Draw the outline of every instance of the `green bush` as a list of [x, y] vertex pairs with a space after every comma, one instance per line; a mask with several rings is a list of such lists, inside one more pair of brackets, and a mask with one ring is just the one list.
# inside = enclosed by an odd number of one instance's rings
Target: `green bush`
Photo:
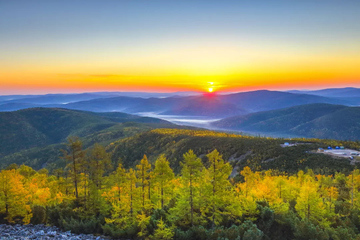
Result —
[[66, 219], [62, 218], [62, 227], [65, 231], [69, 231], [69, 229], [72, 233], [76, 233], [78, 234], [82, 233], [87, 234], [102, 233], [102, 229], [101, 224], [102, 223], [101, 219], [102, 218], [98, 219], [94, 217], [92, 217], [88, 219], [83, 219], [81, 220], [72, 218], [68, 219]]
[[103, 234], [102, 226], [105, 222], [105, 217], [102, 215], [94, 215], [95, 213], [91, 215], [87, 214], [83, 212], [75, 212], [74, 210], [78, 203], [71, 201], [67, 202], [63, 202], [62, 204], [52, 207], [48, 208], [48, 223], [56, 226], [66, 231], [70, 231], [74, 233], [97, 234]]
[[[241, 238], [241, 232], [242, 228], [239, 226], [234, 225], [229, 228], [219, 227], [218, 227], [211, 229], [208, 230], [202, 226], [196, 226], [184, 231], [177, 229], [175, 231], [174, 239], [179, 240], [195, 239], [198, 240], [240, 240]], [[256, 228], [257, 230], [261, 232], [261, 231]]]
[[51, 207], [50, 206], [47, 210], [48, 222], [50, 225], [58, 226], [56, 227], [62, 228], [62, 219], [67, 218], [75, 217], [75, 213], [73, 211], [73, 203], [69, 201], [70, 202], [64, 202], [58, 205]]
[[35, 224], [45, 224], [47, 220], [46, 209], [44, 207], [40, 206], [33, 206], [32, 209], [32, 213], [33, 215], [30, 221], [30, 223]]
[[102, 226], [103, 233], [106, 235], [111, 237], [115, 239], [124, 238], [128, 239], [132, 239], [136, 238], [137, 234], [139, 231], [138, 226], [135, 224], [131, 225], [131, 226], [124, 229], [122, 229], [117, 226], [113, 224], [106, 224]]
[[329, 239], [328, 233], [322, 229], [318, 226], [316, 226], [309, 221], [305, 219], [302, 220], [296, 219], [294, 224], [293, 227], [293, 232], [296, 240], [325, 240]]

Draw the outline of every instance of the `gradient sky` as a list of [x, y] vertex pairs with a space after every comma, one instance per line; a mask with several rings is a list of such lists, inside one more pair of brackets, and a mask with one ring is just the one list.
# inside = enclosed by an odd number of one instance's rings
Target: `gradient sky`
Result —
[[212, 85], [215, 91], [238, 91], [258, 89], [312, 89], [328, 87], [360, 86], [360, 1], [332, 0], [271, 1], [267, 0], [240, 1], [152, 0], [103, 0], [96, 1], [86, 0], [36, 1], [0, 0], [0, 94], [101, 91], [205, 91]]

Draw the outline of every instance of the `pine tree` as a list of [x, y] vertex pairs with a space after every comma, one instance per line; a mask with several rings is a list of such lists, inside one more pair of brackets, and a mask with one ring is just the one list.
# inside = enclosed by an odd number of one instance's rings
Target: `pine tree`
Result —
[[183, 155], [183, 162], [180, 163], [182, 167], [181, 173], [182, 177], [181, 179], [182, 187], [179, 192], [176, 208], [172, 209], [172, 214], [177, 217], [174, 217], [187, 224], [187, 219], [189, 219], [189, 223], [192, 227], [197, 222], [201, 221], [201, 216], [194, 216], [194, 211], [197, 206], [199, 210], [199, 204], [201, 200], [199, 199], [200, 193], [201, 177], [202, 171], [204, 167], [200, 158], [197, 157], [192, 150], [190, 150]]
[[153, 237], [152, 235], [152, 239], [157, 240], [169, 240], [173, 239], [174, 234], [171, 229], [167, 227], [162, 219], [162, 217], [158, 222], [157, 227], [155, 231]]
[[210, 191], [206, 192], [208, 195], [209, 202], [208, 207], [208, 211], [211, 217], [212, 225], [214, 227], [219, 224], [221, 220], [225, 210], [228, 203], [228, 197], [230, 193], [230, 189], [231, 187], [230, 183], [228, 179], [231, 173], [232, 169], [229, 163], [225, 163], [218, 151], [215, 150], [207, 155], [210, 165], [207, 170], [209, 175], [209, 179]]
[[138, 179], [138, 183], [140, 188], [142, 200], [142, 207], [144, 211], [148, 209], [149, 208], [148, 203], [150, 202], [145, 200], [149, 200], [151, 199], [146, 199], [146, 188], [149, 184], [150, 178], [150, 174], [151, 166], [147, 159], [146, 155], [145, 154], [139, 165], [136, 165], [136, 170], [137, 168], [136, 174]]
[[122, 200], [121, 196], [125, 193], [121, 193], [123, 192], [121, 191], [125, 189], [126, 177], [126, 171], [123, 167], [121, 163], [119, 163], [118, 167], [114, 173], [114, 178], [116, 189], [117, 187], [117, 192], [118, 200], [120, 203], [120, 205]]
[[90, 180], [94, 183], [97, 188], [97, 189], [101, 190], [102, 188], [102, 179], [105, 173], [110, 170], [112, 169], [110, 154], [106, 152], [105, 148], [99, 144], [95, 144], [91, 150], [90, 152], [88, 164], [90, 169], [89, 174]]
[[171, 168], [170, 168], [168, 160], [166, 159], [164, 155], [161, 155], [156, 161], [155, 163], [154, 176], [156, 184], [160, 191], [160, 196], [161, 206], [162, 210], [164, 206], [164, 200], [168, 200], [167, 194], [168, 194], [172, 191], [171, 181], [174, 177], [174, 174]]
[[136, 184], [138, 180], [137, 179], [135, 171], [132, 168], [128, 171], [127, 176], [128, 190], [128, 194], [130, 198], [129, 200], [130, 206], [129, 205], [130, 210], [129, 212], [132, 218], [134, 215], [135, 210], [137, 210], [137, 189]]
[[75, 195], [76, 199], [79, 199], [78, 182], [79, 184], [79, 175], [81, 171], [81, 167], [82, 167], [85, 155], [85, 153], [82, 149], [82, 143], [80, 139], [76, 137], [69, 137], [67, 145], [70, 151], [62, 150], [63, 154], [63, 158], [67, 160], [68, 163], [67, 168], [71, 170], [70, 171], [74, 186], [75, 190]]
[[301, 218], [306, 219], [312, 222], [317, 223], [325, 222], [325, 212], [326, 214], [325, 206], [318, 192], [317, 193], [318, 188], [318, 184], [314, 180], [309, 177], [307, 177], [304, 182], [300, 189], [300, 193], [296, 201], [297, 203], [295, 207], [297, 212]]
[[358, 192], [359, 192], [358, 190], [360, 187], [360, 170], [358, 169], [356, 169], [351, 172], [351, 173], [347, 178], [347, 186], [349, 187], [350, 191], [350, 198], [351, 208], [354, 208], [354, 205], [358, 205], [359, 204], [355, 204], [356, 197]]

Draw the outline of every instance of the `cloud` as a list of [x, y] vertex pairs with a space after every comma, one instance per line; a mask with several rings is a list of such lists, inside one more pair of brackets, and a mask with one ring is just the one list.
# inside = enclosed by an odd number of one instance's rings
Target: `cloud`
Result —
[[74, 73], [58, 73], [57, 76], [64, 77], [86, 77], [103, 78], [120, 77], [125, 77], [124, 75], [110, 74], [90, 74]]
[[86, 75], [78, 73], [70, 73], [72, 74], [64, 73], [59, 73], [55, 75], [58, 75], [56, 76], [65, 77], [79, 77], [86, 76]]
[[91, 75], [87, 75], [91, 77], [108, 78], [113, 77], [118, 77], [122, 75], [110, 74], [93, 74]]

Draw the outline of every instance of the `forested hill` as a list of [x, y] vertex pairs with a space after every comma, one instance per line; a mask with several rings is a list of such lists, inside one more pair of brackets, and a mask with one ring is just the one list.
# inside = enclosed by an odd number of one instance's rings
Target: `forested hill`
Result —
[[[211, 131], [199, 130], [159, 129], [155, 129], [150, 131], [144, 132], [131, 137], [125, 138], [110, 144], [107, 149], [112, 155], [113, 162], [118, 164], [119, 158], [125, 167], [133, 167], [138, 164], [143, 155], [146, 154], [150, 162], [154, 162], [159, 155], [163, 154], [169, 159], [170, 165], [177, 173], [180, 168], [180, 162], [185, 152], [191, 149], [202, 158], [208, 153], [215, 149], [222, 153], [224, 159], [241, 169], [245, 166], [249, 166], [255, 170], [261, 170], [274, 169], [283, 172], [295, 172], [301, 169], [311, 168], [315, 171], [329, 174], [333, 174], [337, 171], [347, 171], [354, 168], [347, 159], [335, 159], [327, 155], [310, 153], [309, 151], [323, 147], [335, 145], [358, 149], [360, 145], [355, 142], [343, 142], [331, 140], [307, 139], [294, 139], [290, 142], [307, 143], [292, 147], [284, 148], [280, 145], [287, 140], [281, 139], [252, 137]], [[202, 160], [206, 161], [206, 157]]]
[[246, 115], [227, 118], [213, 123], [213, 126], [224, 129], [234, 130], [249, 131], [267, 133], [277, 133], [308, 137], [313, 138], [323, 138], [345, 140], [360, 140], [360, 107], [350, 107], [338, 105], [324, 104], [308, 104], [284, 109], [261, 112]]
[[111, 128], [120, 123], [127, 122], [152, 123], [165, 126], [171, 126], [171, 123], [156, 118], [140, 117], [133, 115], [121, 113], [96, 113], [54, 108], [33, 108], [31, 109], [21, 110], [13, 112], [0, 112], [0, 157], [15, 152], [26, 149], [64, 142], [70, 136], [74, 136], [85, 137], [100, 131]]
[[[218, 149], [223, 155], [225, 160], [232, 162], [233, 166], [239, 167], [250, 166], [255, 170], [276, 169], [280, 171], [295, 172], [301, 169], [311, 168], [315, 170], [324, 171], [330, 174], [345, 169], [349, 170], [353, 169], [348, 160], [335, 159], [329, 156], [308, 153], [316, 148], [338, 145], [356, 149], [360, 148], [357, 143], [310, 139], [295, 139], [291, 142], [308, 143], [292, 148], [283, 148], [279, 145], [290, 140], [280, 139], [252, 137], [204, 130], [197, 130], [172, 124], [162, 120], [151, 118], [144, 118], [122, 113], [95, 113], [63, 109], [34, 108], [20, 111], [0, 113], [1, 125], [0, 144], [0, 167], [5, 167], [12, 163], [20, 164], [26, 164], [36, 169], [46, 168], [51, 171], [57, 168], [65, 166], [65, 160], [61, 158], [61, 149], [67, 148], [64, 144], [69, 136], [77, 136], [81, 138], [85, 150], [97, 143], [104, 145], [110, 154], [115, 165], [121, 161], [125, 167], [133, 167], [146, 154], [152, 163], [160, 154], [165, 154], [174, 170], [178, 172], [183, 154], [191, 148], [196, 154], [202, 157], [214, 149]], [[320, 111], [321, 105], [311, 105], [314, 112], [320, 116], [328, 113], [337, 112], [341, 114], [349, 108], [343, 106], [323, 105]], [[295, 124], [301, 112], [298, 107], [294, 114], [292, 109], [282, 110], [284, 116], [290, 116], [287, 122]]]
[[[310, 153], [309, 151], [316, 150], [320, 147], [335, 146], [342, 146], [353, 149], [359, 149], [360, 145], [355, 142], [344, 142], [332, 140], [306, 139], [294, 139], [289, 141], [295, 143], [307, 143], [292, 147], [284, 148], [280, 145], [289, 140], [283, 139], [252, 137], [205, 130], [187, 129], [180, 129], [177, 125], [169, 125], [173, 129], [165, 128], [163, 124], [154, 124], [132, 123], [126, 122], [94, 133], [81, 138], [84, 150], [90, 148], [96, 143], [103, 145], [110, 154], [114, 165], [120, 162], [126, 167], [134, 167], [146, 153], [151, 163], [162, 154], [166, 156], [175, 172], [180, 170], [180, 162], [185, 152], [191, 149], [206, 162], [205, 155], [216, 148], [221, 152], [225, 160], [230, 162], [236, 169], [241, 169], [245, 166], [249, 166], [255, 170], [273, 169], [292, 173], [302, 169], [312, 168], [316, 172], [332, 174], [338, 171], [348, 172], [354, 168], [347, 159], [336, 159], [327, 155]], [[19, 165], [25, 164], [36, 169], [47, 168], [51, 172], [55, 169], [64, 167], [65, 163], [60, 150], [68, 147], [63, 143], [50, 145], [23, 150], [0, 158], [0, 169], [14, 163]]]

